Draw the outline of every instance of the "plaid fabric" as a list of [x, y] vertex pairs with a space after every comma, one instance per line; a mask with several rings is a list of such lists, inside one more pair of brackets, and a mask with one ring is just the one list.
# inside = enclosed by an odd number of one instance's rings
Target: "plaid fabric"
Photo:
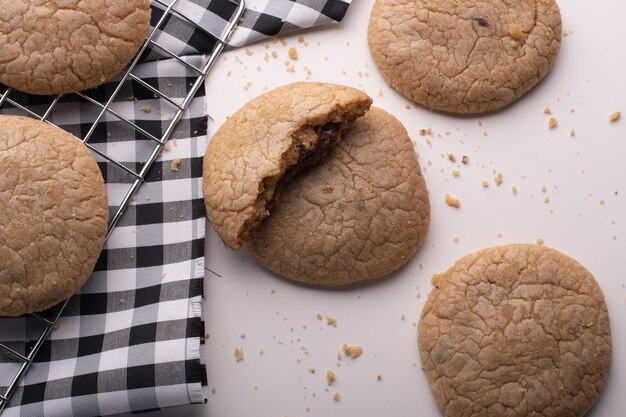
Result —
[[[204, 90], [200, 88], [176, 128], [169, 145], [149, 171], [143, 184], [109, 238], [90, 279], [79, 293], [71, 298], [55, 329], [43, 344], [33, 364], [1, 416], [93, 416], [142, 411], [205, 401], [206, 369], [199, 359], [203, 332], [201, 302], [203, 293], [205, 216], [201, 190], [202, 157], [206, 146], [206, 119]], [[83, 139], [90, 134], [87, 144], [94, 151], [107, 185], [111, 215], [115, 212], [135, 180], [131, 172], [141, 172], [157, 145], [149, 136], [159, 138], [168, 127], [176, 110], [169, 102], [135, 81], [126, 81], [99, 122], [95, 123], [102, 108], [96, 103], [105, 103], [120, 84], [119, 78], [84, 93], [85, 97], [69, 93], [55, 103], [53, 97], [30, 96], [0, 87], [0, 113], [25, 115], [25, 109], [42, 118], [48, 111], [47, 120]], [[171, 0], [152, 0], [152, 26], [166, 16], [155, 40], [159, 46], [146, 51], [132, 74], [175, 101], [182, 102], [198, 75], [190, 66], [201, 68], [217, 44], [214, 34], [219, 37], [237, 7], [231, 0], [179, 0], [173, 13], [163, 14]], [[263, 1], [247, 0], [253, 9], [247, 11], [238, 34], [239, 42], [248, 42], [301, 27], [341, 20], [349, 2], [332, 0]], [[0, 342], [25, 356], [32, 349], [43, 329], [41, 321], [32, 317], [0, 318]], [[21, 364], [0, 348], [0, 395], [4, 392]], [[188, 22], [178, 11], [202, 26], [202, 30]], [[173, 160], [181, 160], [176, 172], [171, 165]], [[98, 153], [117, 161], [122, 167], [103, 158]], [[170, 53], [182, 56], [181, 61], [172, 58]], [[271, 30], [267, 24], [271, 20], [276, 24]], [[42, 315], [53, 317], [54, 309]]]
[[246, 11], [238, 27], [228, 42], [233, 46], [239, 46], [281, 34], [330, 23], [338, 23], [343, 19], [352, 0], [246, 0]]

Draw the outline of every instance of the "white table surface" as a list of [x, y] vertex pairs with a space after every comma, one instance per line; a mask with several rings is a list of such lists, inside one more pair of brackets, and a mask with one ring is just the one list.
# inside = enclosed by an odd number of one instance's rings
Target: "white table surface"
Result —
[[[209, 337], [203, 355], [208, 368], [208, 404], [146, 414], [151, 417], [200, 416], [224, 417], [339, 416], [440, 416], [419, 363], [415, 326], [428, 293], [432, 274], [444, 271], [460, 257], [483, 248], [512, 242], [534, 242], [538, 239], [578, 260], [595, 275], [606, 297], [612, 326], [614, 356], [609, 380], [590, 416], [619, 416], [626, 410], [626, 279], [626, 83], [623, 78], [626, 73], [626, 1], [560, 0], [564, 30], [571, 34], [564, 38], [556, 65], [543, 82], [515, 104], [495, 114], [472, 117], [446, 116], [413, 106], [387, 86], [374, 65], [367, 48], [366, 31], [373, 0], [354, 0], [344, 23], [304, 33], [306, 44], [298, 42], [298, 34], [285, 38], [288, 46], [272, 42], [225, 53], [208, 78], [209, 137], [227, 117], [259, 93], [289, 82], [307, 80], [339, 83], [361, 88], [374, 98], [374, 105], [387, 110], [403, 122], [415, 142], [431, 199], [431, 227], [423, 246], [401, 271], [375, 284], [348, 290], [331, 291], [305, 288], [268, 273], [245, 252], [227, 251], [212, 231], [207, 229], [206, 266], [220, 275], [207, 273], [204, 316]], [[358, 344], [365, 350], [360, 358], [337, 360], [336, 355], [344, 343]], [[461, 209], [449, 208], [443, 201], [446, 192], [461, 199]], [[556, 129], [548, 129], [544, 107], [548, 105], [559, 124]], [[316, 319], [317, 312], [337, 319], [336, 328]], [[428, 126], [434, 131], [430, 144], [417, 131]], [[327, 390], [326, 370], [334, 370], [337, 382]], [[607, 116], [620, 109], [625, 115], [616, 123], [610, 123]], [[236, 363], [234, 348], [242, 346], [246, 359]], [[299, 59], [293, 61], [288, 58], [288, 47], [296, 47]], [[503, 185], [494, 185], [494, 173], [502, 173]], [[447, 153], [454, 153], [458, 163], [449, 162]], [[469, 165], [461, 165], [460, 157], [469, 156]], [[451, 175], [452, 168], [461, 171], [457, 179]], [[340, 401], [333, 401], [333, 392], [340, 392]], [[489, 180], [489, 188], [482, 188], [481, 181]], [[287, 71], [286, 60], [295, 72]], [[574, 138], [567, 132], [575, 128]], [[510, 191], [516, 185], [517, 196]]]

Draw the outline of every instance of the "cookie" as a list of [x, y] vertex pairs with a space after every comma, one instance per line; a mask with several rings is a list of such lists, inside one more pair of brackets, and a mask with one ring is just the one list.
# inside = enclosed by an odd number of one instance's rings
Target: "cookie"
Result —
[[419, 325], [419, 344], [422, 366], [428, 378], [436, 401], [446, 416], [521, 416], [568, 417], [583, 416], [597, 400], [607, 378], [611, 361], [611, 339], [608, 312], [601, 290], [591, 273], [573, 259], [555, 250], [536, 245], [518, 244], [487, 249], [462, 258], [444, 274], [433, 276], [433, 288], [423, 309]]
[[68, 298], [83, 285], [93, 270], [103, 244], [107, 229], [108, 211], [107, 194], [101, 173], [95, 160], [85, 145], [68, 133], [46, 123], [23, 117], [0, 115], [0, 266], [0, 316], [16, 316], [43, 310]]
[[372, 101], [367, 95], [353, 88], [331, 84], [307, 82], [298, 82], [281, 87], [255, 98], [239, 110], [222, 125], [212, 138], [207, 148], [203, 165], [203, 192], [207, 214], [216, 232], [229, 247], [236, 250], [241, 248], [251, 233], [269, 213], [276, 202], [275, 190], [304, 168], [314, 164], [332, 148], [355, 120], [366, 112]]
[[260, 263], [282, 276], [308, 284], [320, 286], [342, 286], [382, 277], [400, 268], [413, 256], [424, 238], [429, 225], [430, 206], [425, 183], [413, 146], [403, 125], [394, 117], [379, 108], [371, 108], [364, 116], [357, 120], [341, 141], [321, 163], [299, 175], [286, 185], [280, 196], [280, 204], [252, 235], [247, 247]]
[[559, 8], [554, 0], [526, 0], [515, 2], [488, 0], [483, 2], [422, 0], [377, 0], [372, 10], [368, 30], [369, 48], [376, 65], [390, 86], [411, 100], [430, 109], [459, 114], [475, 114], [499, 109], [517, 100], [543, 79], [554, 64], [560, 47], [562, 28]]
[[150, 9], [149, 0], [100, 0], [72, 2], [23, 0], [19, 1], [0, 0], [0, 83], [28, 93], [41, 95], [60, 94], [79, 91], [100, 85], [120, 72], [138, 52], [148, 31], [150, 20]]

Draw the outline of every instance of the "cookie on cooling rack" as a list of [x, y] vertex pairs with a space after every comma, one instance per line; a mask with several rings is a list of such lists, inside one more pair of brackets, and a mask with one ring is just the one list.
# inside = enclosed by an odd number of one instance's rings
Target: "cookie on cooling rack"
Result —
[[596, 401], [606, 381], [611, 361], [611, 340], [608, 311], [601, 290], [591, 273], [573, 259], [555, 250], [536, 245], [520, 244], [486, 249], [460, 259], [446, 272], [433, 278], [433, 288], [423, 309], [419, 325], [419, 344], [422, 366], [429, 380], [434, 397], [446, 416], [584, 416]]
[[120, 72], [137, 53], [144, 40], [150, 24], [150, 0], [126, 0], [69, 2], [64, 6], [61, 2], [41, 1], [13, 1], [1, 0], [0, 5], [0, 82], [21, 91], [41, 95], [60, 94], [79, 91], [100, 85]]
[[305, 283], [320, 286], [341, 286], [379, 278], [397, 270], [413, 256], [424, 238], [429, 225], [430, 206], [427, 190], [413, 146], [405, 128], [396, 118], [378, 108], [371, 108], [364, 116], [358, 119], [328, 156], [320, 164], [301, 174], [285, 186], [280, 198], [280, 204], [252, 235], [247, 248], [262, 264], [280, 275]]
[[536, 0], [509, 2], [490, 0], [480, 2], [466, 1], [410, 0], [377, 0], [371, 14], [368, 31], [369, 48], [376, 65], [390, 86], [411, 100], [430, 109], [459, 114], [471, 114], [497, 110], [515, 101], [543, 79], [555, 62], [560, 46], [562, 28], [559, 8], [554, 0]]
[[95, 160], [88, 148], [70, 134], [46, 123], [23, 117], [0, 115], [0, 316], [17, 316], [46, 309], [68, 298], [82, 286], [92, 272], [102, 247], [107, 228], [108, 214], [107, 193], [101, 173]]
[[301, 170], [312, 165], [329, 152], [355, 120], [368, 110], [372, 102], [371, 98], [362, 92], [353, 88], [332, 84], [308, 82], [298, 82], [281, 87], [255, 98], [239, 110], [222, 125], [212, 138], [207, 148], [203, 165], [203, 192], [207, 214], [215, 231], [229, 247], [236, 250], [241, 248], [252, 232], [269, 213], [276, 202], [275, 191]]

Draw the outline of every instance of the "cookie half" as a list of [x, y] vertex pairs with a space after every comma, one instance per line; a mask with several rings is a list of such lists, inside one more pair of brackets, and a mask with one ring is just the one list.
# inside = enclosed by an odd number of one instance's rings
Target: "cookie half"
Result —
[[281, 87], [255, 98], [239, 110], [222, 125], [212, 138], [207, 148], [203, 164], [203, 192], [207, 214], [216, 232], [230, 248], [237, 250], [241, 248], [251, 233], [269, 213], [276, 203], [275, 192], [299, 171], [314, 164], [332, 148], [354, 121], [368, 110], [372, 101], [366, 94], [353, 88], [331, 84], [307, 82], [298, 82]]
[[601, 291], [592, 274], [573, 259], [559, 252], [542, 246], [522, 244], [490, 248], [462, 258], [444, 274], [433, 276], [433, 288], [423, 309], [419, 325], [419, 344], [422, 366], [429, 380], [434, 397], [446, 416], [521, 416], [576, 417], [585, 415], [596, 401], [607, 379], [611, 361], [611, 340], [608, 311]]
[[373, 108], [354, 123], [341, 141], [321, 163], [301, 174], [287, 185], [281, 195], [280, 204], [253, 234], [248, 244], [249, 251], [264, 265], [278, 274], [300, 282], [321, 286], [341, 286], [382, 277], [398, 269], [412, 257], [425, 237], [429, 225], [430, 205], [425, 183], [413, 146], [406, 130], [396, 118], [378, 108]]
[[72, 2], [38, 1], [31, 0], [21, 1], [0, 0], [0, 82], [21, 91], [41, 95], [60, 94], [79, 91], [100, 85], [121, 71], [137, 53], [144, 40], [150, 24], [150, 0], [103, 0]]
[[0, 266], [0, 316], [16, 316], [43, 310], [68, 298], [82, 286], [91, 274], [101, 250], [107, 229], [108, 211], [107, 193], [101, 173], [94, 158], [85, 145], [68, 133], [46, 123], [23, 117], [0, 115]]
[[515, 101], [542, 80], [554, 64], [559, 50], [562, 32], [560, 10], [554, 0], [527, 0], [512, 2], [489, 0], [483, 2], [439, 0], [377, 0], [371, 14], [368, 31], [369, 48], [376, 65], [390, 86], [411, 100], [428, 108], [451, 113], [466, 114], [480, 113], [499, 109]]

